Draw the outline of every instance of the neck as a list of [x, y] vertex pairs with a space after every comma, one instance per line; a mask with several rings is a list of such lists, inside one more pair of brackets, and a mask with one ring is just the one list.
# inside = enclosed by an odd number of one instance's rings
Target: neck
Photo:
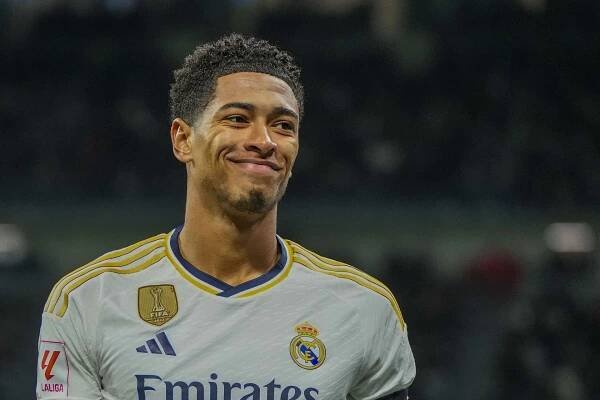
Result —
[[228, 213], [210, 206], [208, 202], [191, 195], [189, 189], [186, 202], [185, 223], [179, 237], [180, 250], [184, 258], [194, 266], [204, 272], [230, 285], [235, 286], [259, 276], [263, 274], [276, 264], [278, 254], [277, 250], [276, 231], [277, 205], [265, 214], [261, 215], [242, 213]]

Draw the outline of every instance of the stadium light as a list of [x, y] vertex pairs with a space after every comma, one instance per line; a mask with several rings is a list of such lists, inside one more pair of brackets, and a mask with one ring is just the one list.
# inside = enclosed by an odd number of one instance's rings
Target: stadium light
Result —
[[596, 238], [592, 227], [587, 223], [552, 223], [545, 231], [544, 237], [547, 247], [552, 251], [560, 253], [588, 253], [594, 251], [596, 247]]
[[11, 268], [23, 262], [26, 258], [28, 249], [26, 237], [22, 230], [17, 226], [13, 224], [0, 224], [0, 268]]

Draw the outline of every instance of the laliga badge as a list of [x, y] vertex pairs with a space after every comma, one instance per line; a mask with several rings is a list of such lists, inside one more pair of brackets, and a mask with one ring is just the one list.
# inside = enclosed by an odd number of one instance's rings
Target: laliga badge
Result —
[[38, 383], [39, 385], [38, 392], [46, 394], [50, 393], [55, 394], [68, 395], [69, 369], [69, 365], [65, 349], [64, 342], [45, 340], [41, 339], [39, 343], [38, 353]]
[[317, 337], [319, 334], [319, 330], [307, 322], [305, 322], [296, 326], [295, 329], [298, 335], [293, 338], [290, 344], [290, 355], [293, 361], [301, 368], [311, 370], [315, 369], [322, 365], [326, 357], [326, 349], [324, 343]]
[[166, 285], [151, 285], [138, 288], [138, 311], [140, 318], [146, 322], [156, 326], [162, 326], [176, 315], [178, 311], [178, 305], [176, 293], [174, 286], [165, 284]]

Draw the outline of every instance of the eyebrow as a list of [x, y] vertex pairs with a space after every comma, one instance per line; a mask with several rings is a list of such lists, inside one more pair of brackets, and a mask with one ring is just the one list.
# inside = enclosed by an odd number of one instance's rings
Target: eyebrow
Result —
[[231, 102], [233, 103], [228, 103], [220, 107], [216, 112], [220, 112], [230, 108], [237, 108], [244, 109], [249, 111], [253, 111], [255, 110], [255, 106], [249, 103], [237, 102]]
[[286, 107], [278, 106], [279, 107], [275, 107], [275, 109], [269, 113], [269, 117], [271, 118], [275, 116], [286, 115], [294, 118], [299, 121], [299, 117], [297, 113], [290, 109]]
[[[217, 112], [221, 112], [228, 109], [233, 108], [237, 108], [246, 110], [251, 112], [256, 110], [256, 108], [253, 104], [241, 102], [231, 102], [233, 103], [228, 103], [220, 107]], [[294, 118], [299, 120], [298, 114], [294, 111], [286, 107], [278, 106], [273, 109], [269, 114], [269, 118], [281, 115], [286, 115]]]

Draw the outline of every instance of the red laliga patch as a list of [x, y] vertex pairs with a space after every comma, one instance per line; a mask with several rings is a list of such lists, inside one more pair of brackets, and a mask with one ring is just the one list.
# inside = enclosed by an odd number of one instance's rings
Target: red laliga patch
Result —
[[38, 356], [38, 390], [43, 393], [65, 393], [68, 397], [69, 365], [65, 349], [65, 345], [63, 342], [44, 340], [40, 340]]

